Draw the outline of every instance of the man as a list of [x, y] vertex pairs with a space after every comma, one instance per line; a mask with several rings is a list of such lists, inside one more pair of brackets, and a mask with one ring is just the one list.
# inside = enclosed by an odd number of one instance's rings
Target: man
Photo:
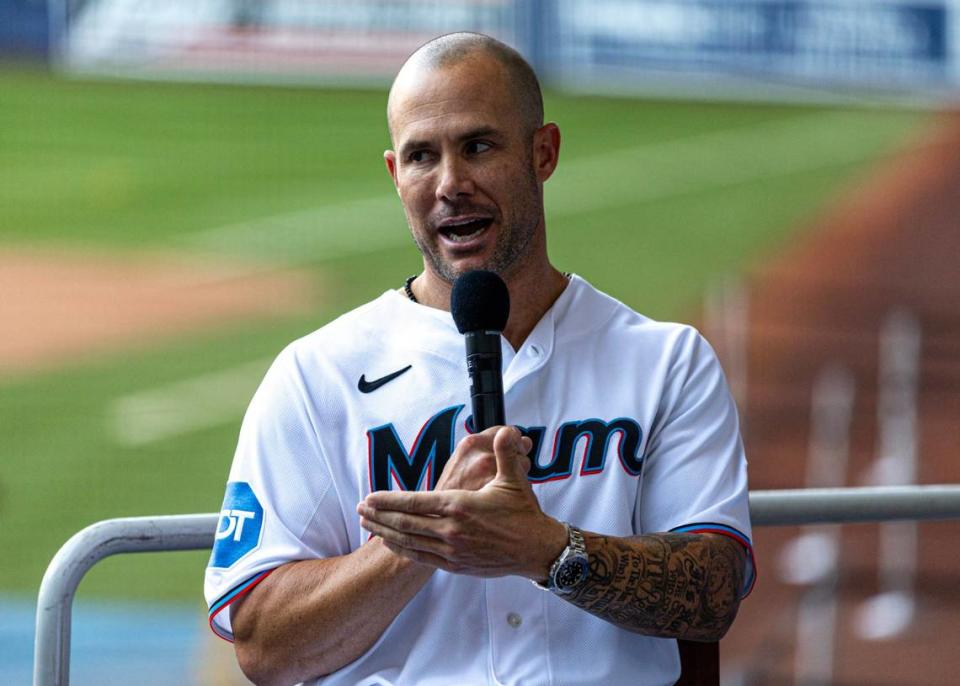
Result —
[[[288, 347], [269, 371], [244, 420], [207, 577], [212, 628], [234, 641], [241, 667], [256, 683], [393, 684], [671, 684], [680, 676], [676, 639], [717, 641], [731, 624], [751, 576], [745, 463], [733, 404], [711, 349], [690, 327], [652, 322], [550, 264], [547, 254], [542, 188], [557, 166], [561, 135], [556, 124], [543, 124], [541, 93], [533, 72], [515, 51], [483, 35], [454, 33], [425, 44], [404, 64], [389, 93], [388, 120], [393, 147], [383, 155], [425, 263], [421, 275]], [[508, 285], [512, 307], [503, 338], [505, 406], [511, 426], [469, 435], [465, 413], [468, 394], [463, 342], [447, 312], [452, 281], [462, 272], [480, 268], [497, 271]]]

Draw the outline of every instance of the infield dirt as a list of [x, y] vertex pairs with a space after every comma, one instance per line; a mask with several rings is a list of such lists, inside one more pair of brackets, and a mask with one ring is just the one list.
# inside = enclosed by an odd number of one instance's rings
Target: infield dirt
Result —
[[279, 271], [234, 264], [214, 264], [182, 256], [106, 254], [0, 247], [0, 319], [4, 324], [4, 336], [0, 338], [0, 374], [4, 376], [53, 367], [99, 353], [129, 350], [131, 346], [153, 344], [190, 332], [206, 330], [254, 317], [297, 313], [315, 304], [316, 289], [314, 275], [290, 270]]

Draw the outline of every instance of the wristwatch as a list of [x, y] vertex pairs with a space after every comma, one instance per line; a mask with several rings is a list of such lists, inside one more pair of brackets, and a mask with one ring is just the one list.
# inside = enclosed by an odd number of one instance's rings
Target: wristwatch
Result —
[[569, 594], [578, 588], [589, 576], [589, 560], [583, 535], [581, 531], [567, 523], [564, 523], [568, 533], [569, 543], [550, 567], [548, 579], [544, 584], [534, 580], [537, 586], [561, 595]]

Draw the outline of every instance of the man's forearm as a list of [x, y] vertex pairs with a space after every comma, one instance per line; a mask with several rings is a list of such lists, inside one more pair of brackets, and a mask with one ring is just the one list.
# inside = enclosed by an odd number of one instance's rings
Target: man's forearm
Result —
[[429, 579], [434, 570], [391, 553], [377, 537], [353, 552], [341, 557], [288, 563], [272, 573], [246, 597], [234, 604], [231, 617], [238, 660], [244, 672], [256, 684], [290, 684], [333, 672], [356, 659], [372, 646], [393, 620]]
[[562, 597], [573, 604], [624, 629], [653, 636], [700, 641], [718, 640], [725, 634], [737, 612], [745, 565], [745, 551], [738, 543], [722, 536], [682, 534], [659, 534], [622, 538], [589, 534], [585, 535], [590, 562], [590, 576], [573, 594]]

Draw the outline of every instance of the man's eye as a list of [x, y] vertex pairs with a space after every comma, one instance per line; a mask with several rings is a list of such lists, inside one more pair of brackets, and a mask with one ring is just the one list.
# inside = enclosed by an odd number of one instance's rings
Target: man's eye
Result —
[[466, 148], [468, 154], [475, 154], [484, 152], [492, 148], [492, 145], [490, 143], [483, 141], [472, 141], [467, 144]]
[[427, 158], [427, 151], [419, 150], [411, 152], [408, 156], [408, 161], [410, 162], [419, 163], [425, 161]]

